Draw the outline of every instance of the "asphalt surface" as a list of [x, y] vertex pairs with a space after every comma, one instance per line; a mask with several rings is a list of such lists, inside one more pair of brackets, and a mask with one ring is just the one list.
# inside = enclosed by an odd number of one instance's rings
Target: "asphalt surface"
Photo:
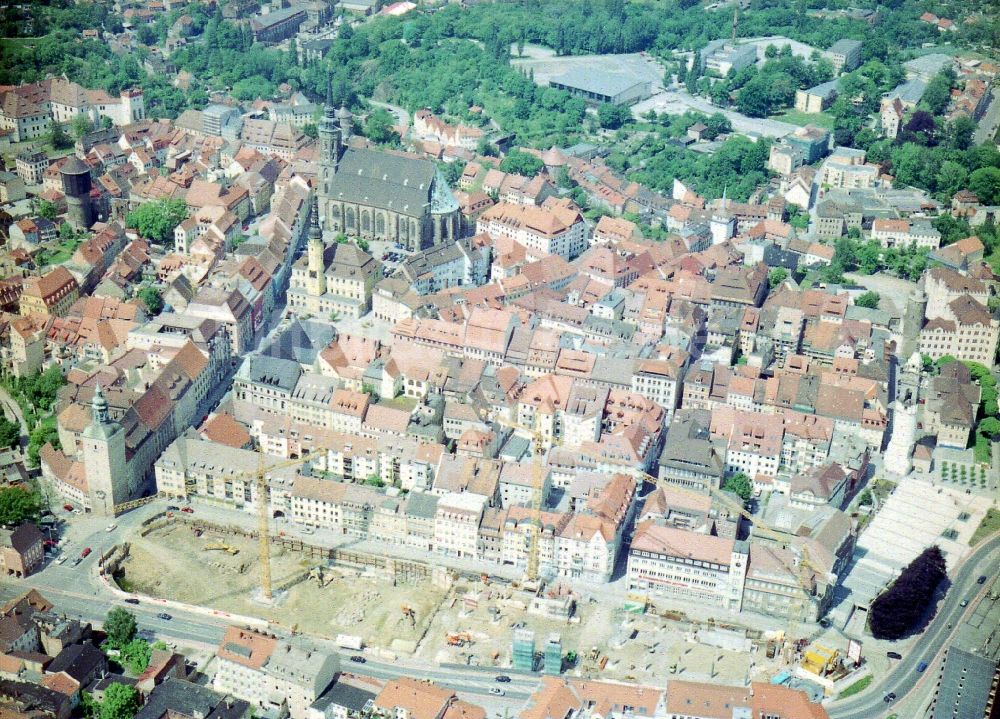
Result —
[[[965, 618], [975, 610], [975, 600], [985, 593], [988, 585], [977, 585], [978, 576], [994, 577], [1000, 568], [1000, 535], [981, 544], [970, 554], [952, 579], [952, 584], [929, 627], [886, 677], [873, 683], [864, 692], [826, 706], [831, 719], [854, 719], [858, 717], [877, 717], [894, 712], [891, 708], [921, 684], [933, 683], [937, 670], [935, 663], [942, 650], [949, 645]], [[896, 693], [897, 700], [888, 705], [883, 698], [889, 693]], [[924, 672], [916, 672], [921, 661], [928, 665]], [[968, 607], [959, 606], [963, 599], [969, 599]]]

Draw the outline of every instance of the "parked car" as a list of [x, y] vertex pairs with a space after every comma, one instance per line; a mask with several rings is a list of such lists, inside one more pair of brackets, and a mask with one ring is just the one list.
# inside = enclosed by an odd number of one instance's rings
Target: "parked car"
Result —
[[113, 532], [117, 528], [117, 524], [113, 523], [111, 523], [106, 527], [105, 531], [109, 533]]
[[502, 683], [507, 683], [511, 682], [511, 678], [509, 676], [505, 675], [499, 675], [495, 677], [495, 681]]
[[967, 607], [969, 603], [969, 599], [963, 599], [960, 603], [960, 607]]
[[928, 665], [928, 663], [924, 661], [922, 661], [917, 664], [916, 671], [919, 673], [921, 673], [927, 669]]
[[179, 511], [179, 507], [175, 505], [167, 505], [166, 510], [169, 511]]
[[140, 603], [139, 599], [133, 597], [129, 597], [124, 600], [125, 602], [126, 603], [134, 605], [138, 605]]
[[981, 585], [985, 583], [987, 579], [987, 575], [980, 575], [977, 580], [977, 584]]
[[889, 703], [893, 702], [896, 698], [896, 694], [892, 692], [888, 693], [884, 696], [884, 702], [888, 704]]
[[63, 509], [68, 512], [72, 512], [74, 511], [74, 507], [70, 504], [69, 505], [68, 503], [63, 505]]
[[893, 651], [888, 651], [887, 653], [887, 657], [891, 659], [898, 660], [902, 659], [902, 655], [897, 652]]
[[93, 550], [89, 547], [85, 547], [80, 556], [81, 559], [86, 558], [92, 551]]
[[59, 556], [55, 559], [55, 563], [58, 564], [62, 564], [66, 561], [66, 557], [64, 554]]
[[363, 664], [367, 662], [364, 656], [358, 655], [353, 655], [350, 657], [350, 661]]
[[157, 614], [157, 617], [162, 620], [167, 621], [171, 620], [173, 618], [170, 614], [163, 612]]
[[186, 513], [191, 514], [189, 513], [194, 513], [194, 510], [190, 507], [184, 507], [179, 511]]
[[77, 567], [83, 560], [82, 557], [78, 557], [73, 560], [72, 565], [73, 567]]
[[505, 696], [505, 689], [498, 687], [491, 687], [489, 690], [489, 694], [499, 696]]

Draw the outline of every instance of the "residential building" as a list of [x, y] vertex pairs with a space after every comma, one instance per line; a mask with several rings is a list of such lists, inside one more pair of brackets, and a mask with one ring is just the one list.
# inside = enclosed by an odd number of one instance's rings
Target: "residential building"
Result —
[[797, 90], [795, 97], [795, 110], [806, 113], [820, 113], [829, 107], [837, 97], [839, 84], [837, 80], [832, 80], [805, 90]]
[[277, 711], [286, 707], [291, 719], [307, 719], [309, 708], [333, 682], [339, 670], [339, 657], [301, 648], [289, 641], [278, 640], [272, 636], [231, 625], [216, 650], [216, 673], [211, 686], [217, 691], [235, 696], [261, 711]]
[[854, 70], [861, 64], [862, 54], [862, 41], [843, 38], [833, 44], [826, 52], [827, 56], [831, 61], [834, 67], [835, 74], [845, 73]]
[[629, 590], [667, 598], [674, 598], [721, 607], [733, 611], [741, 611], [747, 568], [750, 560], [748, 543], [660, 525], [648, 521], [638, 525], [630, 547], [626, 575]]
[[12, 529], [0, 528], [0, 574], [11, 577], [23, 578], [29, 575], [42, 564], [44, 557], [44, 537], [35, 524], [29, 522], [25, 522]]
[[39, 151], [35, 151], [25, 150], [17, 155], [15, 160], [16, 172], [26, 185], [42, 185], [44, 174], [51, 162], [46, 153]]
[[20, 298], [20, 314], [25, 315], [35, 314], [61, 317], [67, 314], [71, 305], [79, 298], [79, 283], [63, 266], [59, 266], [42, 276], [29, 278], [25, 281]]
[[919, 351], [935, 360], [947, 354], [961, 360], [967, 360], [991, 366], [995, 356], [1000, 335], [1000, 322], [988, 311], [987, 307], [969, 296], [963, 296], [949, 302], [945, 313], [951, 317], [929, 319], [920, 331]]
[[250, 27], [254, 41], [264, 44], [273, 44], [296, 35], [301, 25], [306, 22], [308, 16], [306, 11], [300, 4], [285, 8], [273, 9], [265, 6], [266, 13], [253, 16], [250, 20]]
[[505, 236], [526, 247], [528, 260], [533, 261], [549, 255], [558, 255], [568, 260], [580, 255], [587, 247], [587, 226], [578, 208], [570, 200], [547, 198], [540, 207], [500, 203], [484, 211], [477, 220], [477, 233], [488, 233], [494, 240]]

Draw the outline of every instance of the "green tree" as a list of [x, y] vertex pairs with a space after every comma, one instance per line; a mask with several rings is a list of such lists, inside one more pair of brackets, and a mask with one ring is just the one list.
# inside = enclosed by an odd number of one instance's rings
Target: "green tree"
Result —
[[5, 416], [0, 415], [0, 447], [5, 448], [17, 446], [20, 440], [21, 428], [19, 424], [6, 418]]
[[969, 189], [976, 194], [981, 203], [988, 205], [995, 205], [1000, 204], [1000, 168], [994, 167], [982, 167], [972, 172], [969, 178]]
[[515, 148], [508, 152], [500, 164], [499, 169], [504, 172], [522, 175], [528, 177], [533, 177], [544, 168], [544, 164], [541, 159], [531, 154]]
[[136, 637], [137, 626], [134, 614], [120, 607], [114, 607], [107, 613], [103, 628], [107, 638], [106, 644], [109, 648], [121, 650]]
[[396, 144], [398, 141], [398, 135], [393, 126], [393, 116], [386, 110], [382, 108], [376, 108], [368, 117], [364, 126], [364, 135], [371, 141], [381, 145]]
[[727, 478], [724, 483], [723, 489], [734, 493], [738, 496], [745, 502], [749, 501], [753, 493], [753, 486], [751, 480], [743, 472], [739, 472]]
[[127, 215], [126, 222], [128, 226], [136, 229], [140, 235], [158, 244], [168, 244], [173, 238], [174, 229], [187, 217], [187, 208], [184, 199], [174, 199], [156, 200], [142, 204], [135, 210]]
[[35, 468], [40, 466], [40, 452], [42, 447], [46, 444], [51, 444], [56, 448], [61, 447], [59, 439], [58, 431], [53, 422], [41, 422], [29, 433], [29, 441], [27, 455], [27, 463], [29, 467]]
[[118, 683], [111, 683], [104, 692], [104, 698], [100, 705], [99, 719], [133, 719], [141, 707], [141, 702], [138, 692], [134, 687]]
[[318, 137], [318, 126], [314, 123], [306, 123], [303, 127], [303, 133], [307, 136], [314, 139]]
[[138, 292], [138, 296], [145, 306], [148, 313], [152, 316], [158, 315], [163, 310], [164, 304], [163, 298], [159, 290], [153, 287], [145, 287]]
[[134, 638], [121, 648], [121, 658], [124, 664], [132, 674], [139, 675], [148, 667], [151, 657], [151, 648], [149, 644], [146, 640], [139, 638]]
[[73, 140], [66, 132], [59, 122], [51, 121], [48, 136], [48, 142], [54, 150], [60, 150], [69, 148], [73, 146]]
[[0, 525], [17, 525], [27, 521], [34, 521], [38, 519], [41, 508], [41, 500], [37, 494], [27, 489], [17, 486], [0, 488]]
[[769, 288], [773, 289], [785, 281], [788, 277], [788, 272], [786, 268], [782, 267], [776, 267], [771, 269], [768, 275], [768, 280]]
[[608, 103], [602, 103], [598, 108], [597, 114], [600, 126], [606, 129], [617, 129], [632, 121], [631, 109], [627, 106]]
[[43, 218], [51, 220], [55, 220], [58, 215], [58, 207], [52, 202], [48, 200], [39, 199], [36, 204], [36, 210], [38, 215]]
[[70, 124], [72, 134], [75, 139], [79, 139], [92, 130], [92, 126], [90, 119], [84, 114], [77, 114], [72, 120]]
[[880, 298], [879, 292], [869, 291], [862, 294], [855, 299], [853, 303], [857, 306], [872, 309], [877, 309], [879, 304]]
[[385, 486], [385, 483], [378, 474], [373, 474], [365, 479], [365, 484], [368, 485], [381, 488]]

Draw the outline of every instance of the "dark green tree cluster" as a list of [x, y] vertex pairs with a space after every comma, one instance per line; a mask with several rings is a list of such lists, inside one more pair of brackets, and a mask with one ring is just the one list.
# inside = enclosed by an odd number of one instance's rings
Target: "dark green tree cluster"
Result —
[[23, 411], [26, 407], [29, 411], [40, 412], [46, 412], [50, 410], [56, 398], [57, 392], [66, 382], [65, 378], [57, 365], [52, 365], [43, 371], [19, 378], [9, 378], [8, 387], [20, 401]]
[[744, 202], [754, 190], [768, 179], [767, 162], [771, 142], [763, 139], [755, 143], [744, 137], [731, 137], [712, 155], [706, 156], [664, 141], [652, 140], [644, 142], [634, 160], [639, 168], [629, 174], [629, 178], [655, 189], [666, 192], [670, 191], [674, 178], [682, 178], [698, 192], [707, 197], [720, 197], [725, 190], [728, 197]]
[[865, 275], [887, 272], [912, 281], [918, 280], [927, 266], [929, 250], [911, 245], [900, 248], [883, 248], [877, 240], [862, 241], [856, 237], [849, 236], [838, 239], [834, 244], [834, 257], [830, 263], [819, 270], [819, 279], [831, 283], [841, 283], [845, 272], [854, 272]]
[[532, 177], [539, 173], [544, 167], [542, 160], [536, 156], [522, 150], [515, 148], [508, 152], [500, 164], [499, 169], [504, 172], [517, 174], [527, 177]]
[[744, 503], [748, 502], [752, 496], [753, 492], [753, 486], [749, 477], [745, 473], [739, 472], [732, 475], [726, 479], [723, 485], [723, 489], [734, 493], [742, 499]]
[[4, 416], [0, 415], [0, 448], [8, 448], [17, 446], [19, 442], [20, 438], [21, 427], [17, 422], [9, 420]]
[[35, 492], [19, 486], [0, 488], [0, 525], [15, 526], [26, 521], [37, 521], [41, 510], [41, 499]]
[[185, 200], [178, 198], [151, 201], [144, 203], [127, 215], [126, 220], [127, 225], [136, 229], [142, 236], [157, 244], [167, 244], [172, 242], [174, 229], [187, 217], [187, 209]]
[[153, 287], [145, 287], [138, 292], [138, 297], [143, 303], [149, 315], [153, 316], [157, 315], [163, 310], [164, 302], [162, 295], [159, 290]]
[[877, 309], [880, 301], [880, 297], [879, 293], [872, 291], [868, 291], [858, 296], [853, 302], [857, 306], [870, 309]]
[[871, 606], [869, 614], [869, 626], [875, 638], [894, 640], [900, 639], [916, 628], [932, 601], [935, 591], [947, 574], [944, 556], [938, 546], [934, 545], [925, 550], [907, 566], [889, 588], [875, 599]]
[[829, 62], [824, 60], [813, 63], [791, 53], [790, 47], [786, 45], [779, 50], [768, 48], [768, 59], [759, 68], [753, 65], [733, 73], [723, 81], [716, 82], [711, 86], [710, 93], [718, 104], [727, 104], [727, 99], [735, 93], [737, 109], [750, 117], [765, 117], [794, 104], [796, 90], [808, 88], [829, 80], [832, 76], [833, 69]]

